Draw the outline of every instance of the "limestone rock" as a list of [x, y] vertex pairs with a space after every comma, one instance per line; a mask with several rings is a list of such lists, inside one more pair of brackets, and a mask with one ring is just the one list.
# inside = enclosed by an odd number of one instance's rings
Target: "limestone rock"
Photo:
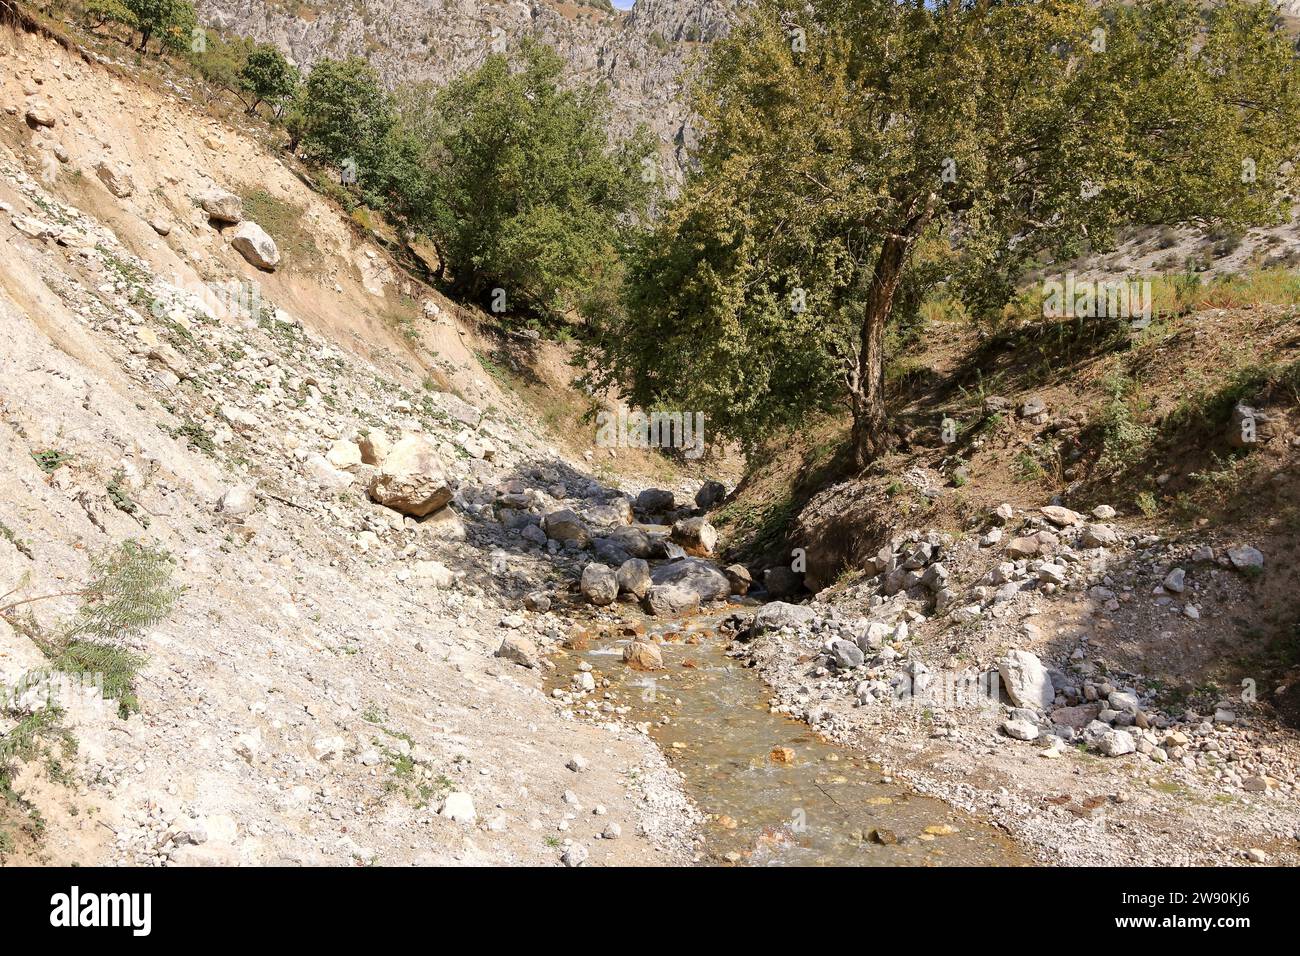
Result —
[[1038, 657], [1030, 652], [1022, 650], [1011, 650], [999, 663], [999, 673], [1003, 686], [1015, 706], [1044, 710], [1050, 707], [1054, 701], [1055, 695], [1050, 676]]
[[1076, 526], [1082, 522], [1082, 516], [1072, 510], [1059, 506], [1051, 505], [1040, 509], [1043, 515], [1056, 526], [1062, 528]]
[[95, 164], [94, 169], [97, 176], [109, 191], [117, 198], [127, 198], [135, 192], [135, 184], [129, 172], [123, 167], [109, 160], [100, 160]]
[[757, 635], [784, 627], [796, 627], [810, 623], [816, 616], [812, 608], [778, 601], [773, 601], [761, 608], [754, 617], [751, 626], [751, 633]]
[[272, 238], [257, 224], [251, 221], [244, 221], [236, 229], [231, 240], [232, 246], [251, 264], [260, 269], [272, 271], [279, 265], [281, 258], [278, 248]]
[[1136, 742], [1130, 733], [1120, 730], [1111, 730], [1102, 734], [1097, 745], [1100, 752], [1106, 756], [1114, 757], [1136, 752]]
[[342, 470], [350, 470], [362, 464], [362, 456], [360, 448], [353, 442], [344, 439], [340, 439], [334, 443], [324, 457], [335, 467]]
[[537, 647], [530, 639], [516, 632], [510, 632], [503, 640], [501, 645], [495, 653], [495, 656], [530, 669], [535, 668], [539, 665], [541, 657]]
[[616, 573], [604, 565], [592, 562], [585, 567], [581, 575], [580, 590], [590, 603], [599, 606], [605, 606], [613, 603], [619, 594], [619, 583]]
[[471, 795], [463, 792], [451, 792], [445, 799], [439, 813], [442, 816], [463, 824], [473, 824], [477, 818], [475, 807]]
[[382, 431], [375, 429], [368, 432], [358, 438], [357, 444], [361, 454], [361, 461], [366, 464], [380, 466], [391, 450], [392, 446], [386, 434]]
[[377, 503], [414, 517], [423, 517], [443, 507], [452, 497], [452, 491], [447, 481], [441, 461], [431, 440], [421, 435], [414, 435], [404, 438], [395, 445], [370, 483], [369, 495]]
[[211, 219], [219, 223], [230, 224], [240, 223], [243, 219], [243, 200], [239, 196], [219, 188], [214, 188], [205, 192], [199, 199], [199, 204]]
[[52, 108], [45, 100], [38, 98], [31, 98], [26, 102], [25, 119], [31, 126], [52, 127], [56, 124], [56, 116]]
[[734, 564], [722, 569], [727, 579], [733, 595], [745, 595], [752, 585], [752, 578], [748, 568], [740, 564]]
[[222, 513], [234, 517], [242, 516], [251, 512], [255, 506], [255, 500], [252, 490], [245, 486], [236, 486], [227, 490], [222, 496], [218, 503], [217, 510]]

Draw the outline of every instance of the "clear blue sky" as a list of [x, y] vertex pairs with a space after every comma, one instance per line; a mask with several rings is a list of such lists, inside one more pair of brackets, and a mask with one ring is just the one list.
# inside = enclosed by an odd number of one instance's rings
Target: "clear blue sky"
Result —
[[634, 0], [611, 0], [614, 7], [620, 10], [628, 10], [633, 6]]

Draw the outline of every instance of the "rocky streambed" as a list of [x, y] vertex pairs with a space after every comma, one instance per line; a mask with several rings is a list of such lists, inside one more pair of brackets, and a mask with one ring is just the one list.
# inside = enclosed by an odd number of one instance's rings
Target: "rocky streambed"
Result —
[[723, 611], [666, 619], [631, 612], [578, 628], [557, 653], [547, 691], [573, 715], [600, 723], [632, 725], [653, 739], [683, 778], [686, 792], [706, 817], [698, 861], [711, 864], [889, 866], [914, 865], [1015, 865], [1024, 861], [1013, 843], [997, 829], [936, 799], [920, 796], [857, 753], [828, 741], [804, 723], [779, 714], [771, 706], [771, 693], [758, 671], [736, 659]]

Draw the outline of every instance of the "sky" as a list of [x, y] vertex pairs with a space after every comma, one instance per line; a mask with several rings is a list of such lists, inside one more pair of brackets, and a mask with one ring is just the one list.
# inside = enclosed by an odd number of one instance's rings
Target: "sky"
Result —
[[611, 0], [614, 7], [620, 10], [628, 10], [633, 6], [634, 0]]

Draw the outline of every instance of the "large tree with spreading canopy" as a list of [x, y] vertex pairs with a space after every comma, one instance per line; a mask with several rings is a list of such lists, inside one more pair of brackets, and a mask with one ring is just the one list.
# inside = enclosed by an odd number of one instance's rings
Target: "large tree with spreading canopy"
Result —
[[942, 276], [974, 310], [1002, 307], [1032, 256], [1107, 249], [1127, 225], [1217, 223], [1242, 226], [1275, 220], [1287, 211], [1298, 118], [1295, 52], [1268, 2], [1233, 0], [1207, 7], [1192, 0], [1146, 0], [1137, 4], [1050, 0], [756, 0], [726, 39], [713, 43], [693, 98], [704, 132], [691, 176], [631, 264], [623, 307], [596, 321], [604, 384], [616, 384], [638, 405], [705, 410], [714, 429], [748, 444], [846, 398], [853, 414], [855, 459], [863, 467], [888, 447], [884, 381], [886, 327], [933, 276]]

